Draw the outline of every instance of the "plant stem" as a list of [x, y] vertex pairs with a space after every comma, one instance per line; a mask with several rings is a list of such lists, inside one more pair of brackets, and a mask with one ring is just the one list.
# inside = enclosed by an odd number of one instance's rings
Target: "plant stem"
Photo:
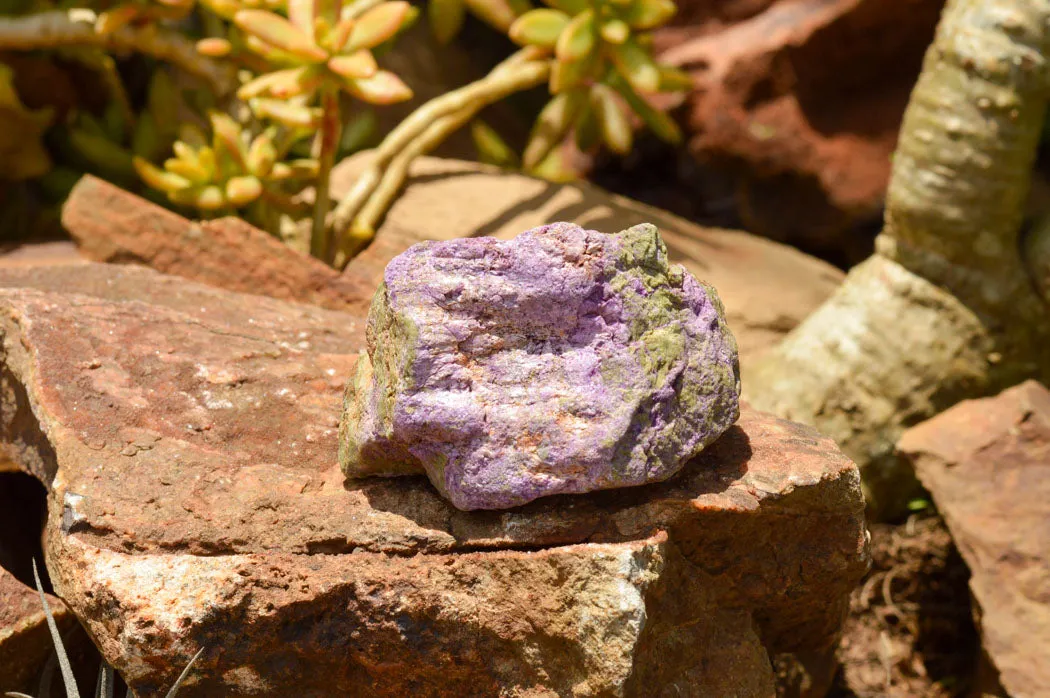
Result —
[[326, 224], [330, 203], [330, 177], [340, 140], [342, 123], [338, 93], [330, 89], [324, 89], [321, 98], [322, 115], [319, 136], [320, 142], [318, 155], [319, 169], [315, 190], [315, 198], [311, 239], [311, 254], [327, 262], [331, 262], [334, 250], [333, 239], [333, 232]]
[[[339, 236], [340, 266], [372, 239], [375, 227], [407, 175], [408, 166], [414, 158], [429, 151], [485, 107], [513, 93], [534, 87], [549, 79], [551, 61], [521, 60], [518, 55], [498, 66], [484, 78], [434, 99], [420, 107], [387, 136], [375, 152], [369, 168], [359, 176], [350, 192], [338, 205], [333, 215], [332, 226]], [[367, 208], [367, 220], [357, 221], [358, 216]], [[397, 167], [391, 164], [397, 158]]]
[[915, 483], [913, 472], [898, 461], [893, 450], [902, 431], [963, 399], [990, 394], [1029, 378], [1050, 379], [1050, 313], [1028, 269], [1040, 265], [1039, 240], [1031, 240], [1024, 250], [1018, 239], [1024, 203], [1049, 96], [1050, 2], [1025, 0], [949, 0], [903, 120], [887, 196], [885, 226], [876, 243], [877, 253], [853, 270], [831, 298], [753, 366], [744, 366], [745, 395], [753, 407], [813, 425], [834, 438], [860, 468], [869, 502], [880, 515], [900, 514]]
[[125, 26], [113, 32], [102, 34], [96, 32], [93, 23], [94, 12], [85, 9], [67, 11], [49, 11], [18, 17], [5, 17], [0, 20], [0, 51], [22, 51], [54, 48], [64, 46], [93, 46], [108, 51], [135, 51], [169, 62], [207, 81], [217, 94], [222, 95], [232, 91], [236, 84], [234, 66], [198, 54], [193, 42], [177, 32], [158, 28], [154, 25], [139, 26]]

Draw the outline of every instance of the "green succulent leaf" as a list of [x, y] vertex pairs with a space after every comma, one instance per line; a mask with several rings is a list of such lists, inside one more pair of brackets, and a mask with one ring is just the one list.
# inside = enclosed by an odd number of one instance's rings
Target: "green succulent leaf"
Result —
[[509, 30], [509, 36], [516, 43], [520, 45], [533, 45], [553, 49], [557, 43], [559, 37], [570, 23], [570, 17], [562, 11], [545, 8], [540, 8], [528, 12], [517, 19], [511, 26]]
[[566, 13], [572, 17], [590, 8], [591, 5], [589, 0], [543, 0], [544, 4]]
[[166, 171], [139, 157], [133, 157], [133, 165], [137, 173], [144, 183], [154, 189], [168, 193], [187, 189], [193, 185], [189, 180], [180, 175]]
[[677, 9], [673, 0], [633, 0], [627, 8], [624, 14], [624, 18], [633, 29], [642, 31], [661, 26], [673, 17]]
[[682, 143], [682, 133], [673, 119], [665, 113], [651, 106], [642, 96], [638, 95], [628, 83], [622, 79], [616, 78], [609, 83], [621, 95], [630, 107], [642, 120], [645, 125], [664, 141], [676, 145]]
[[580, 89], [555, 95], [538, 115], [523, 156], [523, 164], [526, 169], [531, 169], [540, 163], [563, 138], [571, 127], [577, 115], [586, 102], [586, 93]]
[[601, 139], [601, 133], [595, 111], [592, 105], [588, 103], [582, 109], [576, 121], [575, 132], [575, 137], [577, 148], [583, 152], [587, 152], [595, 148], [599, 143]]
[[480, 120], [474, 120], [471, 125], [471, 136], [478, 154], [479, 161], [488, 164], [503, 168], [510, 169], [518, 167], [519, 161], [516, 153], [492, 127]]
[[464, 0], [429, 0], [427, 6], [428, 18], [433, 34], [440, 44], [447, 44], [459, 33], [465, 18], [465, 12], [466, 8]]
[[252, 175], [231, 177], [226, 183], [225, 192], [225, 197], [228, 202], [236, 207], [240, 207], [252, 202], [260, 196], [263, 190], [261, 181], [256, 177]]
[[631, 151], [633, 140], [633, 133], [629, 122], [613, 90], [603, 85], [599, 84], [594, 86], [591, 91], [591, 100], [603, 140], [610, 150], [620, 155], [624, 155]]
[[617, 19], [612, 19], [604, 23], [601, 27], [600, 33], [603, 39], [610, 43], [618, 45], [624, 43], [630, 35], [630, 28], [624, 21]]
[[613, 62], [617, 70], [631, 85], [635, 89], [642, 92], [655, 92], [659, 90], [660, 84], [660, 72], [649, 53], [632, 40], [627, 40], [623, 44], [612, 47], [611, 54]]
[[596, 42], [594, 20], [594, 12], [588, 9], [574, 17], [560, 34], [556, 44], [556, 54], [559, 62], [571, 62], [581, 60], [593, 50]]
[[321, 113], [320, 109], [308, 107], [299, 103], [261, 98], [251, 100], [250, 105], [254, 114], [261, 119], [269, 119], [293, 129], [306, 129], [313, 130], [319, 127], [321, 120]]
[[523, 9], [521, 3], [510, 0], [464, 0], [467, 6], [475, 16], [501, 32], [507, 32]]

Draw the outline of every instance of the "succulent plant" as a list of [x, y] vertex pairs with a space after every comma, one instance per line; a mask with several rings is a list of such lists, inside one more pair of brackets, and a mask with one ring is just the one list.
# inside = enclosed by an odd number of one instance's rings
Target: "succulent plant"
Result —
[[225, 114], [213, 112], [210, 116], [212, 131], [211, 144], [206, 143], [201, 133], [186, 128], [184, 138], [174, 144], [175, 156], [165, 161], [162, 169], [144, 159], [135, 157], [134, 165], [140, 176], [149, 186], [164, 192], [173, 203], [192, 206], [206, 212], [237, 210], [262, 199], [279, 204], [285, 199], [281, 186], [287, 180], [315, 178], [318, 164], [314, 160], [278, 162], [277, 128], [270, 128], [253, 138], [233, 119]]
[[531, 10], [518, 18], [510, 28], [509, 35], [517, 44], [533, 47], [554, 56], [549, 85], [552, 97], [537, 119], [522, 161], [526, 168], [535, 168], [570, 131], [574, 131], [577, 144], [581, 150], [590, 150], [600, 141], [615, 153], [625, 154], [632, 148], [633, 132], [627, 110], [634, 111], [660, 138], [677, 143], [681, 137], [678, 128], [666, 114], [649, 106], [643, 95], [682, 87], [685, 76], [670, 68], [658, 65], [647, 50], [645, 32], [664, 24], [675, 14], [676, 6], [671, 0], [548, 0], [552, 7]]
[[276, 65], [284, 65], [284, 69], [264, 74], [243, 85], [237, 94], [244, 101], [264, 95], [279, 99], [313, 95], [322, 90], [343, 91], [371, 104], [388, 104], [409, 99], [413, 93], [393, 72], [380, 69], [371, 50], [393, 37], [414, 14], [411, 6], [402, 0], [394, 0], [376, 5], [358, 17], [343, 16], [340, 2], [316, 2], [312, 0], [289, 0], [289, 19], [265, 10], [240, 10], [234, 17], [234, 22], [246, 35], [246, 46]]

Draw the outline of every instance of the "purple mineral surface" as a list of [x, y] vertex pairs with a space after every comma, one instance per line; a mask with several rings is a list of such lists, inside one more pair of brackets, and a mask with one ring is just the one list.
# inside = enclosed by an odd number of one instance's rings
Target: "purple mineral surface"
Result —
[[367, 352], [347, 390], [340, 436], [340, 462], [347, 477], [426, 473], [438, 490], [460, 509], [504, 509], [550, 495], [639, 485], [668, 479], [738, 419], [740, 386], [737, 349], [717, 293], [678, 265], [669, 264], [665, 246], [654, 225], [639, 225], [614, 235], [557, 222], [524, 233], [509, 241], [479, 238], [417, 244], [390, 262], [372, 304], [367, 331]]

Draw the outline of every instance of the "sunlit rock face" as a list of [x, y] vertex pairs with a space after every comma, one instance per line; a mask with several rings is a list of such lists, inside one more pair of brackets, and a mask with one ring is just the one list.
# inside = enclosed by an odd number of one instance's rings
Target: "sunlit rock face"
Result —
[[340, 441], [340, 459], [346, 476], [425, 474], [460, 509], [500, 509], [520, 505], [543, 496], [639, 485], [667, 479], [738, 419], [739, 379], [737, 348], [715, 290], [667, 260], [667, 251], [654, 225], [639, 225], [612, 236], [558, 223], [530, 230], [509, 241], [475, 238], [417, 244], [390, 262], [373, 302], [368, 324], [368, 348], [347, 391]]

